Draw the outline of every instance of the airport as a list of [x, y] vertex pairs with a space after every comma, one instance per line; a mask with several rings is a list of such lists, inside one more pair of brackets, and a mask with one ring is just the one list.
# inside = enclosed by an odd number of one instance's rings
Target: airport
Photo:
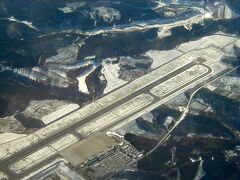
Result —
[[[95, 160], [105, 156], [103, 155], [113, 151], [117, 147], [122, 146], [120, 141], [115, 137], [106, 136], [106, 132], [113, 132], [125, 124], [153, 110], [173, 98], [191, 89], [204, 87], [207, 83], [232, 70], [233, 69], [220, 62], [223, 54], [219, 47], [210, 46], [206, 44], [200, 48], [196, 48], [188, 51], [155, 69], [151, 72], [127, 84], [126, 84], [96, 100], [80, 108], [74, 105], [67, 106], [65, 111], [63, 110], [44, 118], [44, 122], [46, 122], [47, 126], [28, 135], [27, 137], [1, 145], [0, 150], [0, 171], [5, 174], [11, 179], [20, 179], [26, 177], [33, 172], [38, 172], [37, 170], [60, 158], [70, 163], [73, 167], [82, 166], [86, 166]], [[231, 39], [224, 47], [228, 46], [235, 42], [235, 39]], [[136, 153], [136, 157], [141, 155]], [[92, 150], [93, 146], [97, 149]]]

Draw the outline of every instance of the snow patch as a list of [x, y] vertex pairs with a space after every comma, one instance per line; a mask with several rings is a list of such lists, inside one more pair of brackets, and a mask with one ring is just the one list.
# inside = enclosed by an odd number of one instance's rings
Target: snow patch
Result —
[[164, 38], [172, 35], [172, 33], [170, 29], [159, 28], [159, 31], [157, 32], [158, 36], [158, 39], [163, 39]]
[[86, 5], [86, 2], [76, 2], [74, 3], [66, 3], [66, 6], [62, 8], [57, 8], [60, 10], [64, 13], [67, 14], [67, 13], [71, 13], [78, 9], [78, 8], [83, 6]]
[[154, 118], [154, 115], [150, 112], [148, 113], [147, 113], [140, 117], [144, 120], [152, 123]]
[[21, 21], [16, 19], [12, 16], [9, 18], [4, 18], [2, 19], [6, 19], [10, 21], [15, 22], [21, 23], [26, 25], [32, 29], [37, 30], [35, 31], [39, 31], [39, 29], [34, 26], [33, 26], [32, 22], [25, 21]]
[[202, 160], [201, 156], [200, 158], [200, 162], [197, 173], [196, 174], [194, 178], [194, 180], [199, 180], [203, 178], [206, 174], [206, 173], [203, 169], [203, 164], [204, 160]]
[[0, 179], [6, 179], [7, 180], [8, 178], [8, 177], [4, 172], [0, 171]]
[[81, 75], [82, 76], [77, 77], [78, 83], [78, 87], [79, 91], [85, 93], [85, 94], [89, 94], [90, 93], [86, 83], [86, 79], [88, 75], [92, 73], [96, 68], [96, 66], [94, 65], [92, 66]]
[[197, 40], [193, 41], [191, 41], [184, 43], [177, 47], [177, 51], [178, 50], [185, 53], [195, 50], [199, 49], [206, 48], [211, 45], [214, 45], [220, 48], [225, 47], [232, 43], [238, 39], [236, 35], [232, 34], [227, 34], [222, 32], [218, 32], [213, 35], [207, 36]]
[[213, 18], [213, 17], [212, 13], [208, 12], [207, 13], [206, 12], [204, 16], [205, 18], [206, 19]]
[[92, 8], [89, 12], [89, 10], [85, 10], [81, 13], [84, 13], [82, 14], [89, 17], [94, 20], [95, 20], [95, 25], [98, 19], [99, 18], [103, 20], [104, 22], [109, 23], [113, 23], [113, 22], [121, 19], [121, 15], [119, 11], [116, 9], [105, 7], [94, 7], [96, 8]]
[[192, 158], [194, 157], [189, 157], [189, 160], [194, 163], [200, 161], [201, 161], [201, 157], [197, 158], [199, 159]]
[[104, 90], [104, 94], [105, 94], [112, 91], [113, 90], [127, 83], [128, 82], [121, 79], [119, 79], [119, 72], [120, 68], [118, 64], [115, 64], [104, 62], [103, 63], [102, 73], [107, 82], [107, 85], [105, 89]]
[[184, 53], [180, 53], [182, 52], [175, 50], [163, 51], [151, 50], [150, 50], [145, 53], [145, 54], [150, 57], [153, 61], [151, 67], [153, 69], [157, 68], [171, 61], [176, 58], [181, 56]]

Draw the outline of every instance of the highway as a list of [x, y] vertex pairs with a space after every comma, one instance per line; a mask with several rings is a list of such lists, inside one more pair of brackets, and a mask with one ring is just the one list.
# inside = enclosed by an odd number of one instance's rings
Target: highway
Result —
[[[132, 116], [148, 107], [149, 107], [162, 100], [172, 96], [179, 92], [186, 87], [212, 73], [212, 68], [204, 64], [204, 61], [199, 63], [206, 68], [207, 68], [207, 72], [181, 86], [177, 87], [177, 88], [161, 97], [156, 96], [150, 93], [150, 90], [162, 83], [198, 64], [193, 61], [189, 63], [178, 69], [177, 69], [163, 77], [144, 87], [140, 89], [118, 101], [91, 115], [84, 119], [61, 130], [61, 131], [57, 132], [49, 137], [38, 142], [20, 151], [5, 159], [0, 161], [0, 171], [4, 172], [8, 175], [10, 179], [14, 178], [18, 178], [22, 176], [17, 174], [9, 170], [9, 166], [14, 163], [18, 161], [49, 144], [54, 141], [58, 140], [63, 136], [69, 133], [73, 133], [77, 136], [76, 129], [92, 121], [108, 112], [117, 107], [142, 94], [149, 94], [155, 98], [150, 104], [145, 107], [139, 109], [135, 112], [120, 120], [108, 126], [100, 131], [107, 131], [107, 130]], [[29, 169], [29, 173], [33, 169], [37, 168], [32, 166], [32, 169]], [[81, 134], [77, 135], [82, 138]]]
[[215, 78], [209, 81], [205, 84], [201, 86], [192, 92], [192, 93], [186, 106], [183, 110], [183, 111], [178, 119], [172, 128], [170, 128], [166, 135], [150, 150], [143, 156], [140, 158], [136, 160], [131, 162], [131, 163], [127, 165], [127, 167], [123, 167], [116, 172], [114, 172], [105, 176], [106, 179], [110, 179], [110, 177], [120, 172], [134, 164], [141, 159], [143, 159], [153, 153], [159, 146], [164, 145], [178, 125], [184, 120], [187, 115], [189, 111], [190, 106], [193, 98], [196, 94], [197, 92], [211, 83], [224, 76], [238, 69], [240, 67], [238, 66], [234, 68], [229, 70], [223, 74], [218, 76]]
[[178, 125], [184, 120], [187, 115], [188, 114], [190, 105], [193, 98], [198, 91], [205, 87], [209, 84], [226, 75], [232, 72], [238, 68], [240, 67], [235, 67], [235, 68], [228, 71], [222, 75], [218, 77], [213, 80], [212, 80], [200, 87], [195, 90], [191, 95], [189, 99], [188, 103], [184, 109], [183, 110], [183, 111], [178, 119], [174, 125], [168, 132], [154, 148], [147, 153], [147, 155], [151, 154], [153, 152], [161, 145], [163, 145], [170, 136], [171, 134]]

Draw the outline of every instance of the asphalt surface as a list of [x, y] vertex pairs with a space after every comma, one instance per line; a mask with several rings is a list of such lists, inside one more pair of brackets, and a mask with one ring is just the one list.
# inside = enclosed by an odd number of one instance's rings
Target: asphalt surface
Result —
[[[0, 161], [0, 171], [4, 172], [8, 175], [10, 179], [18, 179], [25, 174], [27, 173], [25, 172], [21, 175], [16, 174], [8, 169], [9, 166], [14, 163], [18, 161], [49, 144], [52, 142], [57, 140], [68, 133], [76, 132], [75, 131], [76, 129], [85, 124], [108, 112], [126, 102], [144, 93], [150, 94], [150, 90], [156, 86], [171, 78], [184, 71], [196, 65], [198, 65], [194, 62], [190, 62], [190, 63], [180, 68], [161, 78], [124, 98], [115, 103], [114, 103], [103, 109], [74, 124], [73, 124], [43, 140], [39, 141], [36, 143], [20, 151], [5, 159]], [[153, 96], [154, 98], [153, 102], [150, 104], [140, 109], [126, 117], [114, 123], [109, 126], [105, 127], [102, 131], [104, 131], [110, 128], [127, 119], [137, 113], [154, 104], [159, 101], [164, 99], [173, 94], [179, 91], [185, 87], [204, 77], [212, 72], [212, 69], [201, 62], [201, 65], [205, 66], [208, 70], [208, 71], [197, 78], [181, 86], [170, 92], [163, 97], [159, 98], [160, 97]], [[31, 172], [34, 169], [38, 169], [35, 167], [30, 168], [27, 172]], [[47, 161], [44, 161], [45, 165]], [[39, 165], [41, 164], [37, 165], [35, 166], [41, 166]]]

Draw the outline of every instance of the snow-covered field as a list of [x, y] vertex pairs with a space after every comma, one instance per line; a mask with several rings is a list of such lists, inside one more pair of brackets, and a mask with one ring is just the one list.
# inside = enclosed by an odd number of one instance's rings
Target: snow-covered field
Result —
[[127, 83], [127, 81], [125, 81], [119, 78], [119, 72], [120, 68], [118, 64], [107, 63], [103, 63], [102, 73], [107, 82], [107, 85], [105, 89], [104, 90], [104, 94], [105, 94], [112, 91], [113, 90]]
[[153, 62], [152, 63], [151, 68], [154, 69], [161, 66], [182, 55], [183, 55], [183, 53], [177, 50], [162, 51], [150, 50], [151, 51], [147, 51], [146, 54], [148, 56], [151, 58], [152, 58]]

